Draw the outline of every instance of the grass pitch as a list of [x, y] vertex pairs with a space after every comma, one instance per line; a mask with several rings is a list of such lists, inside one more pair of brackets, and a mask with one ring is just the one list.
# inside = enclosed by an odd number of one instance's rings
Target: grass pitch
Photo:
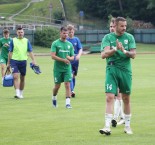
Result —
[[[61, 86], [58, 96], [58, 108], [53, 108], [51, 104], [51, 95], [53, 84], [53, 75], [52, 77], [53, 61], [49, 56], [40, 56], [36, 57], [38, 63], [42, 71], [42, 74], [36, 76], [29, 66], [27, 68], [26, 85], [24, 93], [24, 99], [18, 100], [13, 98], [15, 92], [14, 91], [13, 87], [9, 88], [0, 87], [0, 137], [0, 145], [125, 145], [153, 145], [155, 141], [154, 135], [155, 137], [154, 115], [155, 109], [154, 105], [155, 99], [155, 66], [154, 68], [155, 60], [155, 54], [138, 54], [136, 58], [132, 61], [133, 75], [133, 89], [131, 97], [132, 113], [131, 127], [132, 127], [134, 134], [132, 135], [128, 135], [123, 132], [123, 125], [112, 129], [112, 133], [111, 136], [105, 136], [100, 134], [98, 130], [104, 126], [105, 96], [104, 91], [105, 69], [105, 60], [100, 59], [100, 54], [94, 54], [90, 55], [84, 55], [81, 57], [75, 92], [76, 92], [76, 98], [70, 100], [73, 108], [68, 111], [65, 107], [65, 94], [64, 85]], [[30, 61], [28, 60], [28, 66]]]

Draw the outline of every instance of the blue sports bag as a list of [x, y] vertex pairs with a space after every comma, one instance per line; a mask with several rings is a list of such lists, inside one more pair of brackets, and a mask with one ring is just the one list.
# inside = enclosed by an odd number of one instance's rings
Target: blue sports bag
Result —
[[14, 81], [12, 73], [11, 74], [10, 70], [7, 69], [5, 73], [5, 75], [3, 79], [3, 87], [12, 87], [14, 85]]

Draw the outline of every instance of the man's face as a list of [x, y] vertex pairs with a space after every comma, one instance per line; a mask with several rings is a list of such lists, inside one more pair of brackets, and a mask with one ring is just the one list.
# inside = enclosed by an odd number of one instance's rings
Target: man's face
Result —
[[68, 37], [68, 31], [66, 31], [62, 30], [60, 33], [60, 38], [64, 40]]
[[4, 33], [3, 35], [7, 40], [9, 37], [9, 33]]
[[126, 30], [127, 24], [127, 22], [125, 21], [119, 21], [117, 25], [116, 26], [116, 33], [119, 35], [123, 35]]
[[115, 32], [115, 23], [111, 22], [110, 25], [110, 32]]
[[17, 30], [18, 39], [19, 38], [23, 38], [24, 34], [24, 32], [22, 28], [21, 30]]
[[72, 29], [70, 30], [68, 30], [68, 34], [70, 38], [74, 37], [74, 30]]

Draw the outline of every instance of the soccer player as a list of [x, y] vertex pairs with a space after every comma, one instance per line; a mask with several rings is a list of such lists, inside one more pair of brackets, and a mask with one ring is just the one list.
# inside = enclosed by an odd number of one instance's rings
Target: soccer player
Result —
[[[123, 123], [125, 122], [124, 117], [123, 107], [123, 103], [121, 93], [119, 93], [119, 89], [118, 88], [118, 93], [116, 97], [115, 95], [114, 108], [114, 114], [111, 124], [112, 122], [112, 127], [116, 127], [117, 123], [118, 125], [124, 124]], [[112, 18], [110, 22], [110, 29], [109, 27], [110, 32], [115, 32], [115, 24], [116, 26], [115, 22], [115, 18]], [[107, 61], [108, 58], [106, 58], [104, 51], [102, 51], [101, 56], [104, 60], [105, 57]], [[120, 119], [118, 123], [117, 122], [118, 120], [119, 119]]]
[[[118, 125], [124, 124], [125, 120], [124, 119], [123, 104], [123, 102], [122, 97], [120, 92], [119, 94], [119, 88], [118, 90], [118, 94], [119, 95], [115, 96], [114, 107], [114, 115], [112, 121], [112, 126], [115, 127], [116, 127], [117, 123]], [[112, 18], [110, 24], [110, 32], [115, 32], [115, 24], [116, 26], [115, 22], [115, 18]], [[102, 58], [104, 54], [105, 53], [102, 53]], [[118, 120], [119, 119], [120, 119], [119, 122], [117, 122]]]
[[10, 35], [10, 33], [8, 29], [4, 29], [3, 32], [3, 38], [0, 39], [0, 46], [1, 50], [0, 59], [1, 69], [2, 81], [3, 83], [3, 79], [5, 74], [6, 67], [8, 62], [8, 60], [9, 47], [11, 39], [9, 35]]
[[66, 107], [67, 109], [71, 109], [72, 108], [70, 102], [71, 93], [70, 90], [70, 83], [72, 79], [71, 65], [70, 60], [71, 62], [74, 58], [74, 49], [72, 44], [68, 41], [67, 40], [68, 35], [68, 31], [66, 27], [61, 27], [60, 32], [60, 38], [56, 40], [52, 43], [51, 50], [51, 58], [55, 60], [54, 63], [54, 70], [53, 68], [54, 79], [55, 85], [53, 89], [52, 99], [53, 107], [57, 107], [57, 95], [62, 82], [64, 82], [66, 93]]
[[29, 56], [31, 57], [32, 61], [33, 64], [37, 64], [35, 62], [34, 55], [32, 51], [32, 45], [31, 45], [29, 40], [28, 39], [24, 37], [24, 32], [23, 28], [19, 27], [17, 29], [17, 37], [13, 38], [11, 42], [10, 43], [9, 53], [8, 60], [8, 66], [11, 66], [12, 71], [14, 79], [14, 86], [16, 93], [15, 98], [20, 99], [24, 98], [23, 96], [23, 92], [25, 84], [26, 69], [28, 56], [27, 57], [27, 52], [29, 52]]
[[79, 60], [82, 54], [82, 45], [79, 38], [74, 36], [75, 30], [74, 26], [70, 24], [67, 26], [67, 27], [69, 35], [70, 36], [66, 39], [73, 44], [74, 48], [74, 52], [75, 56], [74, 61], [71, 61], [72, 70], [72, 74], [73, 74], [72, 80], [70, 84], [71, 90], [71, 96], [74, 97], [75, 97], [75, 93], [74, 90], [76, 82], [76, 78], [75, 77], [77, 76], [79, 64]]
[[121, 17], [117, 17], [115, 21], [116, 25], [115, 31], [116, 32], [107, 34], [104, 38], [103, 37], [101, 48], [104, 52], [107, 59], [106, 75], [105, 86], [106, 100], [105, 121], [105, 126], [104, 128], [99, 130], [100, 134], [110, 135], [111, 131], [110, 127], [113, 116], [113, 104], [115, 95], [117, 95], [118, 91], [118, 87], [121, 94], [122, 94], [122, 98], [124, 103], [124, 109], [125, 125], [124, 132], [128, 134], [132, 134], [133, 133], [130, 126], [131, 113], [130, 106], [130, 99], [132, 80], [132, 74], [130, 58], [134, 59], [136, 55], [136, 46], [135, 41], [133, 35], [130, 34], [126, 32], [127, 22], [125, 18]]

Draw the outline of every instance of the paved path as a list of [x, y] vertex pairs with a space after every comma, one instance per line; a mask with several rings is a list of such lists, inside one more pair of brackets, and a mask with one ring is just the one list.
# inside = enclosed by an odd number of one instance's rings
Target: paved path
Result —
[[17, 16], [18, 15], [24, 11], [28, 8], [30, 8], [28, 7], [32, 4], [30, 3], [40, 2], [44, 0], [31, 0], [27, 5], [27, 6], [15, 14], [13, 14], [13, 15], [9, 17], [9, 21], [13, 21], [13, 17]]

